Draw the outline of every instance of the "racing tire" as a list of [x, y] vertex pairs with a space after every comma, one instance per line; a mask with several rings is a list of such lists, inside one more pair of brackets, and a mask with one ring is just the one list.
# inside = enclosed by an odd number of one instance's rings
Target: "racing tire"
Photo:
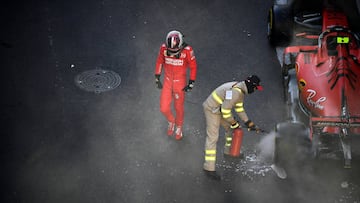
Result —
[[267, 37], [269, 42], [271, 46], [284, 46], [288, 45], [292, 37], [293, 27], [293, 15], [290, 6], [276, 5], [274, 5], [269, 9], [267, 21]]
[[296, 166], [300, 166], [304, 163], [308, 161], [312, 151], [311, 148], [312, 144], [310, 138], [309, 140], [308, 132], [307, 128], [303, 124], [295, 122], [284, 122], [277, 125], [275, 130], [276, 132], [275, 144], [274, 157], [274, 163], [286, 169]]

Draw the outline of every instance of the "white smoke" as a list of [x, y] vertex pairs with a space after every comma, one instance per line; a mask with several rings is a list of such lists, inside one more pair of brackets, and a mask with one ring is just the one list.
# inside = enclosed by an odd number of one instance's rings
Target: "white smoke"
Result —
[[257, 146], [259, 153], [259, 157], [264, 160], [268, 161], [269, 160], [273, 160], [274, 153], [275, 147], [275, 139], [276, 133], [273, 131], [263, 137], [260, 141]]

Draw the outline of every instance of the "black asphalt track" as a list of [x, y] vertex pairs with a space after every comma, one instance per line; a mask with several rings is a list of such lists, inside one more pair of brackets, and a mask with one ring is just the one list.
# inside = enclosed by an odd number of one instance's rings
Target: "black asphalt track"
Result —
[[[195, 202], [360, 202], [359, 158], [355, 153], [353, 169], [343, 171], [341, 159], [331, 159], [307, 166], [295, 167], [288, 179], [280, 180], [270, 168], [271, 160], [260, 159], [258, 143], [272, 134], [245, 132], [242, 150], [244, 155], [243, 159], [231, 159], [222, 157], [223, 136], [221, 131], [218, 152], [217, 169], [224, 179], [219, 182], [210, 180], [202, 173], [205, 121], [201, 104], [215, 87], [224, 82], [243, 79], [250, 74], [257, 74], [262, 80], [264, 91], [255, 93], [246, 98], [245, 107], [249, 116], [256, 124], [270, 132], [277, 122], [285, 120], [280, 68], [274, 49], [269, 46], [266, 39], [267, 11], [271, 4], [271, 0], [200, 0], [166, 1], [114, 0], [3, 2], [0, 8], [1, 18], [0, 44], [2, 79], [1, 114], [1, 202]], [[198, 74], [194, 90], [186, 95], [185, 110], [184, 139], [180, 142], [166, 136], [166, 121], [159, 111], [159, 92], [154, 83], [154, 66], [160, 44], [164, 41], [166, 33], [174, 28], [182, 31], [188, 44], [193, 46], [198, 63]], [[82, 88], [80, 78], [90, 70], [90, 86], [94, 91]], [[121, 80], [117, 77], [101, 78], [108, 71], [119, 75]], [[110, 84], [109, 89], [100, 87], [108, 80]]]

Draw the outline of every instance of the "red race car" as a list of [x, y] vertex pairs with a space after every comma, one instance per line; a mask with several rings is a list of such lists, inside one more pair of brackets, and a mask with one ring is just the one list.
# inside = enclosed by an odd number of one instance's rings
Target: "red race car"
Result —
[[276, 128], [275, 151], [274, 159], [276, 165], [286, 165], [289, 161], [301, 158], [318, 157], [323, 153], [329, 153], [337, 150], [343, 152], [344, 168], [351, 168], [352, 140], [360, 136], [360, 42], [358, 34], [351, 30], [348, 17], [341, 8], [329, 1], [324, 2], [315, 0], [313, 5], [308, 2], [302, 5], [298, 4], [294, 1], [277, 0], [269, 11], [268, 24], [268, 38], [271, 45], [276, 46], [281, 55], [280, 60], [285, 90], [285, 97], [288, 113], [288, 118], [285, 122], [277, 124]]

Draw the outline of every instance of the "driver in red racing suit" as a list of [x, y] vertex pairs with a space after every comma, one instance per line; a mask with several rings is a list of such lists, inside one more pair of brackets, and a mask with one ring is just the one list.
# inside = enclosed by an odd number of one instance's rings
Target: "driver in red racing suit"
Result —
[[[185, 92], [191, 91], [195, 83], [197, 68], [197, 64], [192, 47], [186, 44], [183, 40], [183, 34], [175, 30], [167, 34], [165, 43], [161, 45], [159, 53], [156, 61], [155, 74], [155, 81], [158, 88], [162, 89], [160, 99], [160, 110], [166, 118], [168, 122], [168, 126], [167, 135], [172, 136], [175, 129], [175, 136], [176, 140], [181, 140], [183, 136], [182, 129], [184, 118], [184, 110]], [[174, 106], [176, 115], [175, 117], [171, 109], [171, 104], [174, 100]], [[187, 70], [188, 66], [190, 70], [189, 80], [186, 84], [187, 74]], [[164, 74], [163, 85], [161, 82], [160, 77], [163, 69]]]

